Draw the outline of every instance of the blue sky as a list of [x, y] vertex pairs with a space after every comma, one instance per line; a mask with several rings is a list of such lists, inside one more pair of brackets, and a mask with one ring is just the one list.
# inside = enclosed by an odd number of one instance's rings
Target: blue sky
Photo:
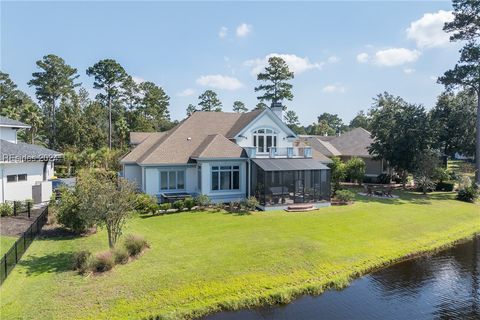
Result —
[[162, 86], [171, 98], [170, 111], [173, 119], [183, 119], [188, 103], [196, 104], [198, 95], [206, 89], [213, 89], [218, 93], [226, 111], [230, 111], [234, 100], [241, 100], [251, 109], [257, 102], [254, 88], [258, 83], [254, 75], [256, 71], [261, 70], [268, 56], [278, 54], [285, 58], [295, 72], [293, 101], [285, 104], [297, 112], [303, 124], [311, 124], [321, 112], [337, 113], [348, 122], [361, 109], [368, 109], [377, 93], [387, 91], [431, 108], [442, 88], [434, 78], [454, 65], [458, 57], [459, 44], [451, 44], [440, 26], [450, 18], [451, 2], [258, 2], [235, 3], [227, 2], [1, 2], [1, 70], [8, 73], [21, 89], [33, 95], [34, 91], [26, 84], [35, 70], [35, 61], [50, 53], [56, 54], [78, 69], [83, 86], [94, 95], [91, 79], [85, 75], [86, 68], [103, 58], [115, 58], [137, 81], [148, 80]]

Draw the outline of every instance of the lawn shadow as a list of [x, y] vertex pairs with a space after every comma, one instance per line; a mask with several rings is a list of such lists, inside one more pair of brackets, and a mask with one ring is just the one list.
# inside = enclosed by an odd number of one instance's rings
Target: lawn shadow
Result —
[[72, 270], [72, 263], [74, 252], [63, 252], [61, 253], [52, 253], [42, 256], [33, 256], [26, 258], [24, 258], [18, 262], [18, 265], [25, 267], [27, 275], [37, 275], [45, 273], [59, 273], [68, 271]]
[[385, 204], [392, 204], [396, 205], [409, 204], [428, 205], [432, 204], [432, 201], [445, 200], [452, 200], [453, 198], [454, 192], [432, 192], [425, 195], [419, 192], [404, 190], [397, 190], [393, 191], [394, 196], [395, 194], [399, 198], [379, 198], [359, 195], [360, 189], [357, 188], [352, 190], [356, 195], [356, 201], [359, 202], [369, 203], [374, 202]]

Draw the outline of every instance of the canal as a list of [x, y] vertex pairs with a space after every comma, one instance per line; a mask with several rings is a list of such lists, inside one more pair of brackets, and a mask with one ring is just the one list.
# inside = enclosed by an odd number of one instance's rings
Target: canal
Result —
[[209, 320], [239, 320], [292, 319], [296, 320], [307, 319], [480, 319], [480, 236], [472, 240], [432, 255], [415, 258], [372, 273], [353, 281], [349, 287], [339, 291], [328, 291], [318, 296], [307, 296], [301, 297], [289, 304], [280, 306], [269, 306], [256, 309], [231, 312], [223, 312], [211, 315], [205, 318]]

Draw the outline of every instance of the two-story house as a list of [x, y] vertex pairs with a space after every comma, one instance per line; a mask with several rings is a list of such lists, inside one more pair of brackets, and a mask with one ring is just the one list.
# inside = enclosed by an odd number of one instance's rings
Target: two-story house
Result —
[[48, 201], [52, 193], [52, 184], [51, 179], [54, 174], [54, 161], [61, 157], [61, 153], [36, 145], [20, 142], [17, 138], [17, 131], [31, 127], [21, 122], [4, 117], [0, 117], [0, 202], [11, 201], [22, 201], [30, 199], [37, 203]]
[[277, 105], [263, 110], [256, 110], [246, 113], [210, 112], [196, 112], [169, 131], [149, 133], [131, 133], [131, 142], [135, 147], [121, 160], [124, 177], [137, 183], [139, 189], [148, 194], [156, 196], [162, 201], [177, 196], [206, 194], [216, 203], [242, 200], [249, 196], [255, 196], [259, 201], [262, 209], [285, 207], [306, 203], [316, 207], [328, 205], [330, 198], [330, 172], [325, 164], [329, 159], [300, 142], [296, 135], [282, 120], [282, 105]]

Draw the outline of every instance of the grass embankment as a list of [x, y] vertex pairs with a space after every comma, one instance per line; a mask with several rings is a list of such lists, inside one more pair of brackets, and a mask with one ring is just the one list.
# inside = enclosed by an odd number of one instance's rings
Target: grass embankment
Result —
[[304, 213], [260, 212], [244, 216], [205, 212], [177, 214], [132, 220], [127, 231], [142, 234], [149, 240], [151, 247], [140, 259], [117, 267], [104, 275], [84, 277], [69, 270], [72, 252], [83, 249], [98, 251], [106, 249], [107, 242], [105, 232], [82, 238], [64, 238], [36, 240], [0, 289], [1, 299], [0, 311], [2, 319], [128, 319], [155, 316], [162, 318], [189, 318], [224, 309], [235, 309], [267, 303], [287, 302], [297, 295], [305, 293], [319, 293], [327, 288], [344, 286], [352, 278], [406, 256], [440, 248], [480, 231], [480, 206], [453, 200], [454, 193], [437, 193], [426, 197], [409, 193], [400, 193], [401, 199], [373, 199], [360, 197], [355, 205], [324, 208], [317, 211]]
[[0, 259], [7, 252], [18, 238], [16, 237], [1, 235], [0, 238]]

